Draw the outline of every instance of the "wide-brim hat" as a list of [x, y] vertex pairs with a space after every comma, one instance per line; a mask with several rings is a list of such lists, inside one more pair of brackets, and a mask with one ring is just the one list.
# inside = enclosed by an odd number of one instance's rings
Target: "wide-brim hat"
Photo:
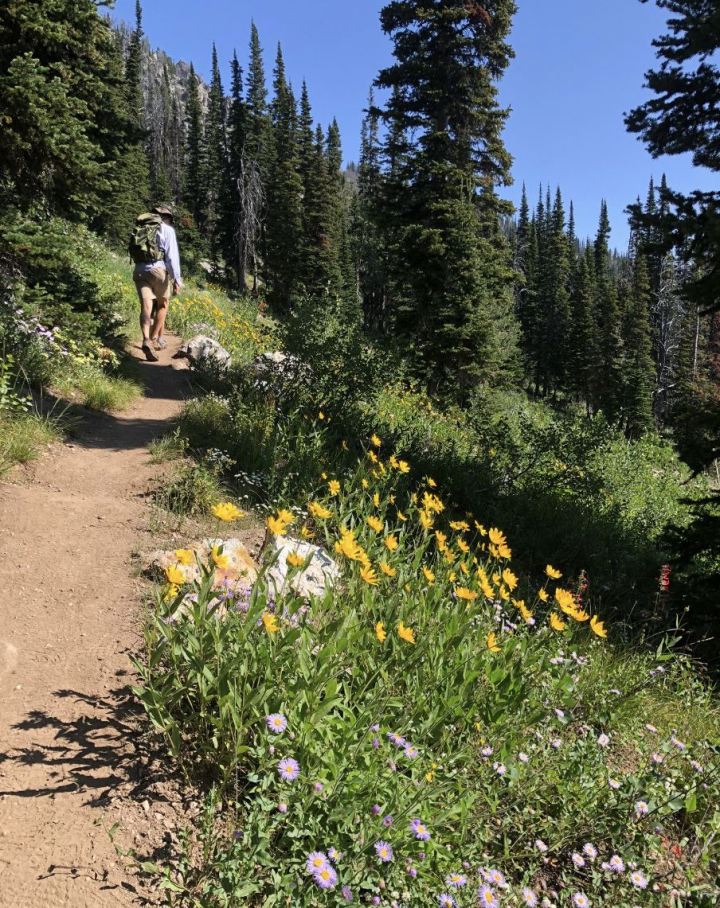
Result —
[[175, 214], [173, 210], [169, 207], [165, 205], [157, 205], [152, 209], [154, 213], [167, 217], [174, 220]]

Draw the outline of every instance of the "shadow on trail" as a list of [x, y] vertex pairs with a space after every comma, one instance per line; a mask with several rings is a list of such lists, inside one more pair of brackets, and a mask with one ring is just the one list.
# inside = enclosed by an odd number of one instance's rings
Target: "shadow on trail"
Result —
[[71, 719], [61, 718], [50, 711], [33, 710], [12, 728], [27, 732], [30, 739], [36, 732], [38, 740], [26, 746], [0, 754], [0, 763], [11, 763], [27, 768], [27, 776], [31, 777], [33, 767], [41, 763], [46, 769], [47, 783], [41, 787], [34, 786], [29, 779], [26, 786], [17, 786], [12, 790], [0, 789], [0, 795], [24, 798], [52, 797], [65, 792], [87, 792], [87, 805], [101, 808], [106, 807], [113, 796], [121, 793], [136, 799], [144, 794], [146, 787], [171, 779], [170, 773], [163, 774], [160, 755], [141, 730], [143, 714], [128, 685], [111, 690], [106, 697], [91, 696], [72, 690], [57, 690], [52, 695], [61, 700], [72, 700], [80, 714]]

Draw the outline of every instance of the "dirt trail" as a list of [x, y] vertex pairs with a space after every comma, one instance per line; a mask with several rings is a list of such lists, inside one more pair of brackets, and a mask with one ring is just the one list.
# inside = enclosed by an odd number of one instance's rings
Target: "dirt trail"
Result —
[[132, 679], [130, 655], [138, 649], [138, 580], [133, 577], [131, 556], [146, 534], [147, 511], [143, 496], [155, 471], [147, 456], [147, 443], [162, 433], [179, 410], [188, 385], [170, 358], [179, 343], [173, 338], [158, 364], [142, 364], [147, 393], [138, 406], [120, 415], [87, 415], [75, 430], [72, 442], [55, 448], [37, 464], [32, 482], [0, 483], [0, 904], [6, 908], [98, 908], [138, 905], [133, 883], [105, 832], [118, 821], [120, 842], [134, 829], [134, 844], [150, 833], [138, 832], [142, 824], [171, 827], [161, 802], [127, 802], [117, 795], [136, 785], [143, 773], [127, 686]]

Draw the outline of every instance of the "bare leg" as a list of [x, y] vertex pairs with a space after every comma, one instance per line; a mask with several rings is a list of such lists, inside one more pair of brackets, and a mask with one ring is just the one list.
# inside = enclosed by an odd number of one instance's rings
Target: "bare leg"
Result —
[[158, 340], [162, 337], [168, 310], [168, 299], [158, 298], [157, 303], [157, 310], [154, 325], [152, 331], [151, 338], [153, 341]]
[[148, 345], [150, 340], [153, 300], [150, 288], [143, 288], [142, 296], [140, 322], [141, 331], [142, 331], [143, 346]]

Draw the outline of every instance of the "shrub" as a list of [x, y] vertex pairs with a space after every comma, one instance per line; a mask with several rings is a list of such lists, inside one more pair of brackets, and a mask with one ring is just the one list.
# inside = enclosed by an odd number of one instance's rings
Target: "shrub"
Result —
[[[459, 906], [477, 905], [477, 891], [513, 905], [547, 894], [553, 904], [569, 904], [574, 892], [583, 892], [594, 905], [662, 904], [670, 885], [695, 893], [700, 906], [717, 897], [717, 857], [712, 850], [717, 791], [712, 744], [720, 734], [718, 711], [702, 686], [694, 682], [692, 717], [674, 692], [687, 684], [686, 665], [660, 648], [657, 654], [616, 655], [598, 618], [586, 613], [582, 589], [569, 589], [550, 565], [540, 590], [515, 577], [504, 533], [468, 518], [452, 521], [433, 481], [409, 485], [410, 466], [397, 456], [379, 457], [377, 440], [358, 467], [319, 483], [301, 518], [283, 509], [267, 521], [270, 532], [282, 535], [294, 530], [332, 550], [342, 566], [343, 582], [309, 605], [291, 594], [274, 600], [262, 578], [252, 590], [223, 583], [223, 552], [216, 551], [197, 584], [186, 586], [183, 563], [171, 567], [146, 630], [147, 661], [137, 666], [142, 682], [136, 693], [186, 772], [216, 786], [200, 831], [200, 854], [189, 853], [176, 872], [166, 867], [166, 886], [192, 905], [313, 906], [350, 902], [429, 906], [448, 892]], [[315, 855], [324, 873], [308, 872]]]

